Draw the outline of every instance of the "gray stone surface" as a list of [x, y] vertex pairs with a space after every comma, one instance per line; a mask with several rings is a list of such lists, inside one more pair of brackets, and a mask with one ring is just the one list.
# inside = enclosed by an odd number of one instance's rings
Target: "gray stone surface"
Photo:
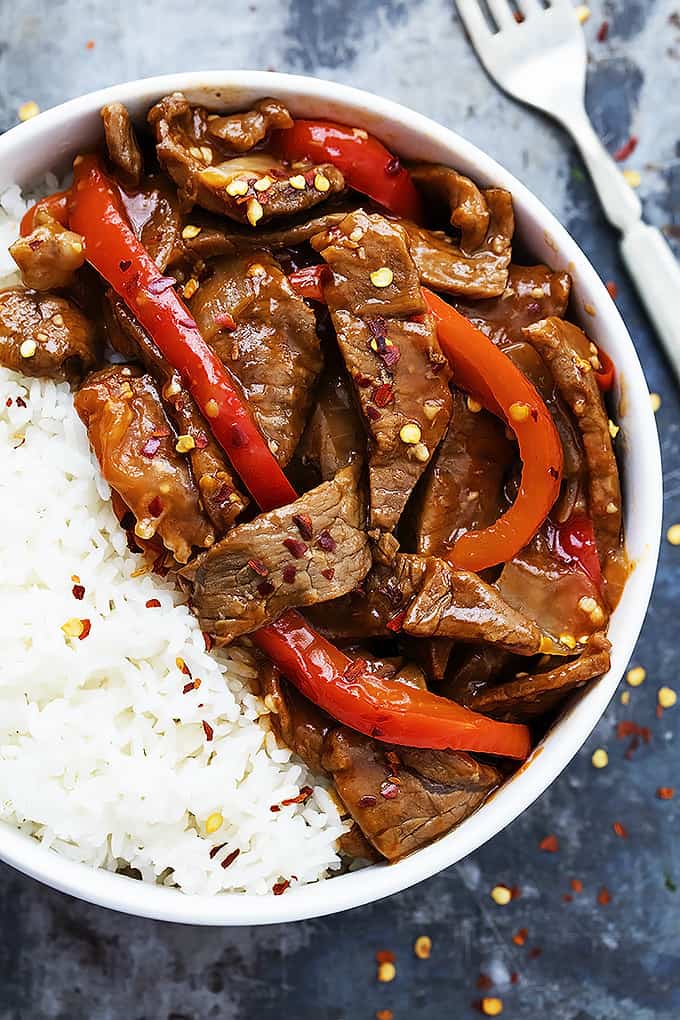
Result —
[[[655, 799], [656, 787], [678, 783], [677, 732], [680, 708], [655, 719], [656, 689], [663, 683], [678, 685], [677, 611], [680, 549], [664, 544], [654, 600], [635, 658], [649, 674], [626, 708], [616, 699], [579, 757], [536, 805], [472, 859], [389, 901], [328, 919], [266, 929], [200, 930], [130, 919], [73, 901], [0, 866], [0, 1020], [198, 1020], [209, 1019], [361, 1020], [389, 1007], [397, 1020], [474, 1017], [479, 971], [495, 976], [494, 992], [504, 998], [504, 1016], [516, 1020], [671, 1020], [680, 1016], [680, 961], [678, 804]], [[542, 117], [513, 104], [493, 88], [473, 57], [449, 0], [288, 0], [283, 3], [205, 0], [195, 5], [171, 1], [0, 0], [0, 131], [14, 124], [19, 103], [32, 98], [43, 108], [102, 85], [153, 73], [191, 68], [256, 67], [310, 73], [373, 89], [428, 113], [488, 150], [527, 183], [567, 225], [604, 277], [619, 284], [619, 305], [637, 343], [651, 387], [664, 397], [659, 416], [666, 477], [666, 525], [680, 518], [679, 396], [618, 258], [615, 242], [569, 141]], [[597, 129], [612, 151], [635, 132], [641, 141], [627, 165], [642, 172], [641, 194], [650, 220], [668, 229], [677, 247], [680, 234], [680, 21], [676, 0], [596, 0], [587, 30], [590, 52], [588, 103]], [[627, 761], [614, 729], [623, 718], [651, 726], [652, 740]], [[397, 955], [397, 979], [388, 986], [375, 982], [374, 952], [387, 947]], [[522, 895], [505, 908], [495, 907], [487, 892], [498, 881], [519, 885]], [[418, 962], [410, 948], [421, 932], [433, 937], [432, 959]], [[608, 747], [611, 765], [596, 772], [589, 759], [595, 746]], [[549, 832], [560, 837], [559, 853], [540, 853], [537, 844]], [[583, 881], [584, 891], [565, 903], [571, 877]], [[615, 820], [626, 826], [630, 838], [620, 840], [611, 829]], [[510, 936], [523, 926], [530, 932], [522, 948]], [[595, 899], [605, 884], [613, 900], [606, 908]], [[602, 20], [610, 22], [608, 40], [596, 41]], [[503, 979], [516, 971], [516, 985]]]

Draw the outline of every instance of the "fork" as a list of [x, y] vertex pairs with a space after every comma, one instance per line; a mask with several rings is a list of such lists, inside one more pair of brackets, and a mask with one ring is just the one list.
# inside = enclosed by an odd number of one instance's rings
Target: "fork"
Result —
[[486, 0], [492, 24], [488, 21], [482, 6], [483, 0], [456, 0], [457, 8], [479, 58], [490, 76], [510, 95], [552, 116], [570, 132], [578, 147], [591, 175], [607, 218], [621, 232], [620, 249], [625, 263], [679, 380], [680, 376], [680, 267], [661, 232], [643, 221], [640, 201], [600, 141], [585, 110], [586, 47], [584, 34], [570, 0], [546, 0], [547, 7], [539, 0], [517, 0], [518, 17], [508, 0]]

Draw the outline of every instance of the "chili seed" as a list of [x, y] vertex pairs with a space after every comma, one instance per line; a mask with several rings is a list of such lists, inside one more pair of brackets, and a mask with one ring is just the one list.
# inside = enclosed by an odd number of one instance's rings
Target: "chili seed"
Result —
[[370, 280], [375, 287], [384, 288], [392, 284], [394, 276], [393, 271], [388, 267], [380, 267], [380, 268], [370, 273]]
[[208, 834], [212, 834], [219, 830], [223, 824], [224, 820], [223, 815], [219, 812], [214, 812], [207, 818], [205, 826], [206, 832]]
[[414, 445], [420, 442], [422, 434], [419, 424], [414, 423], [406, 423], [401, 429], [399, 434], [401, 441], [405, 443], [405, 444]]
[[417, 938], [414, 944], [414, 953], [417, 958], [422, 959], [430, 959], [432, 944], [430, 937], [425, 935], [422, 935]]

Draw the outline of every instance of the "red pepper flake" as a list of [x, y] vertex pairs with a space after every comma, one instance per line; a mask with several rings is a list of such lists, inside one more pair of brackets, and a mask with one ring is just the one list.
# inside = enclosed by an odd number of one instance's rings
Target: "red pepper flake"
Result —
[[398, 175], [401, 171], [401, 165], [400, 160], [398, 156], [392, 156], [385, 165], [385, 173], [389, 175]]
[[285, 583], [291, 584], [295, 581], [296, 575], [296, 567], [291, 564], [284, 568], [282, 576]]
[[553, 853], [557, 852], [559, 849], [559, 843], [557, 837], [553, 834], [547, 836], [540, 842], [539, 847], [542, 851]]
[[224, 869], [228, 868], [236, 859], [240, 853], [240, 848], [236, 848], [227, 855], [221, 863], [221, 867]]
[[162, 501], [157, 494], [150, 502], [148, 506], [149, 513], [154, 517], [157, 518], [162, 514], [163, 509], [163, 505]]
[[395, 955], [392, 951], [388, 950], [380, 950], [375, 952], [375, 959], [378, 964], [385, 963], [395, 963], [396, 959]]
[[613, 159], [618, 162], [625, 161], [636, 149], [638, 142], [638, 136], [633, 135], [613, 154]]
[[209, 441], [207, 436], [204, 431], [200, 431], [195, 434], [194, 439], [195, 445], [197, 449], [201, 450], [205, 449], [208, 445]]
[[346, 668], [343, 675], [345, 679], [349, 680], [353, 679], [365, 670], [367, 664], [365, 660], [361, 658], [357, 658], [350, 663]]
[[195, 689], [196, 689], [193, 680], [184, 685], [182, 692], [184, 694], [186, 694]]
[[327, 530], [323, 530], [319, 535], [317, 539], [317, 544], [324, 552], [334, 552], [337, 544], [331, 535]]
[[74, 584], [72, 590], [72, 594], [74, 598], [80, 601], [83, 600], [85, 593], [85, 587], [80, 584]]
[[607, 281], [605, 285], [607, 291], [612, 299], [616, 300], [618, 293], [618, 285], [613, 281]]
[[360, 373], [356, 373], [353, 377], [356, 385], [362, 388], [366, 388], [372, 385], [372, 379], [369, 377]]
[[537, 959], [542, 953], [542, 949], [538, 947], [532, 947], [529, 951], [529, 957], [532, 959]]
[[91, 621], [88, 619], [81, 619], [82, 628], [81, 632], [78, 636], [78, 639], [82, 641], [90, 634], [91, 628]]
[[86, 49], [92, 51], [95, 47], [95, 41], [91, 39], [86, 41], [85, 47]]
[[388, 383], [385, 383], [376, 388], [373, 394], [373, 399], [378, 407], [387, 407], [394, 399], [394, 394], [392, 386]]
[[570, 893], [566, 893], [562, 895], [562, 900], [567, 903], [569, 903], [573, 901], [573, 897]]
[[288, 538], [283, 541], [283, 545], [288, 549], [292, 556], [296, 559], [301, 559], [307, 551], [308, 547], [306, 543], [300, 540], [291, 538]]
[[313, 535], [313, 526], [311, 518], [308, 514], [303, 513], [301, 514], [295, 514], [291, 517], [298, 530], [302, 538], [309, 541]]
[[627, 839], [629, 834], [626, 828], [619, 821], [615, 821], [612, 826], [614, 832], [618, 837], [623, 839]]
[[393, 1020], [394, 1016], [393, 1011], [389, 1009], [381, 1009], [376, 1012], [375, 1016], [376, 1020]]
[[179, 670], [186, 676], [192, 677], [191, 672], [187, 664], [182, 658], [178, 657], [176, 660], [176, 664]]
[[655, 712], [657, 720], [662, 718], [664, 713], [664, 709], [663, 706], [657, 703]]
[[25, 400], [20, 396], [16, 396], [16, 402], [15, 400], [17, 407], [23, 408], [26, 408], [27, 405]]
[[527, 940], [528, 934], [528, 930], [525, 928], [520, 928], [512, 937], [512, 942], [519, 946], [523, 946]]
[[406, 617], [406, 611], [402, 611], [389, 620], [386, 624], [386, 628], [393, 633], [397, 633], [401, 631]]
[[519, 24], [523, 23], [525, 19], [523, 14], [521, 12], [517, 11], [513, 11], [513, 15], [516, 22]]
[[605, 906], [609, 904], [612, 898], [610, 893], [607, 887], [603, 886], [599, 891], [597, 896], [597, 900], [598, 904]]
[[519, 976], [517, 972], [512, 972], [510, 976], [510, 980], [513, 985], [517, 984], [519, 980]]
[[257, 591], [263, 598], [273, 593], [275, 589], [274, 585], [268, 581], [262, 581], [257, 586]]
[[372, 404], [367, 404], [365, 410], [367, 418], [372, 421], [376, 421], [380, 419], [381, 416], [379, 411]]
[[491, 988], [493, 983], [490, 977], [484, 973], [480, 973], [477, 979], [476, 984], [477, 989], [482, 990], [487, 990]]
[[145, 602], [146, 608], [152, 609], [150, 608], [158, 608], [162, 605], [159, 600], [155, 598], [150, 599]]
[[570, 883], [572, 890], [576, 893], [581, 893], [583, 890], [583, 884], [581, 880], [577, 879], [572, 879]]
[[214, 645], [214, 640], [212, 636], [206, 632], [202, 632], [204, 641], [205, 649], [206, 652], [210, 652]]
[[121, 260], [119, 263], [119, 268], [122, 272], [126, 272], [131, 266], [131, 260]]
[[609, 23], [606, 19], [601, 24], [596, 35], [597, 41], [602, 43], [606, 41], [608, 36], [609, 28]]
[[248, 559], [247, 566], [258, 575], [264, 577], [268, 576], [269, 572], [269, 568], [260, 560], [256, 559]]
[[519, 886], [515, 885], [510, 887], [511, 899], [518, 899], [521, 895], [521, 890]]
[[272, 887], [272, 891], [275, 896], [281, 895], [289, 888], [290, 884], [290, 880], [285, 880], [276, 884]]
[[617, 726], [616, 733], [617, 739], [625, 739], [631, 737], [630, 742], [628, 747], [624, 753], [626, 758], [630, 760], [640, 745], [641, 740], [647, 745], [651, 738], [651, 730], [647, 727], [643, 727], [632, 721], [623, 720]]
[[270, 805], [270, 810], [272, 813], [276, 813], [280, 812], [281, 809], [279, 805], [272, 805], [271, 807]]
[[326, 568], [321, 571], [322, 576], [328, 580], [332, 580], [334, 576], [334, 568]]
[[227, 845], [226, 842], [221, 844], [213, 846], [210, 851], [209, 854], [210, 859], [214, 859], [214, 857]]
[[380, 351], [380, 355], [386, 367], [391, 369], [398, 363], [401, 357], [401, 352], [399, 347], [394, 344], [388, 346], [382, 351]]
[[206, 721], [202, 719], [202, 724], [205, 735], [207, 741], [213, 741], [214, 732], [213, 727]]
[[230, 313], [224, 312], [214, 316], [214, 321], [222, 330], [233, 331], [236, 329], [236, 321]]
[[674, 787], [659, 787], [656, 791], [656, 795], [658, 799], [665, 800], [669, 800], [673, 799], [675, 792]]
[[161, 445], [160, 439], [156, 437], [151, 437], [145, 441], [141, 448], [142, 455], [148, 458], [153, 458], [158, 451]]
[[287, 806], [300, 803], [304, 803], [312, 795], [313, 791], [310, 786], [303, 786], [297, 796], [282, 800], [281, 805], [283, 806]]
[[372, 795], [363, 795], [358, 802], [359, 807], [366, 808], [370, 807], [374, 807], [378, 802], [376, 797]]
[[231, 429], [231, 444], [233, 448], [238, 449], [247, 446], [248, 442], [246, 432], [237, 424], [232, 424]]
[[12, 406], [13, 402], [12, 398], [10, 397], [9, 396], [6, 400], [6, 407], [8, 408]]
[[397, 784], [392, 781], [385, 780], [381, 784], [380, 793], [383, 798], [389, 800], [396, 799], [399, 793], [399, 788]]

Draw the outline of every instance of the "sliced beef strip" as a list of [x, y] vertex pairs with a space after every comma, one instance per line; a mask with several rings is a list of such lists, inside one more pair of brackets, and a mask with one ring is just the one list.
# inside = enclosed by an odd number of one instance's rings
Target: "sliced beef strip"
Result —
[[525, 337], [539, 352], [549, 365], [559, 391], [575, 418], [581, 432], [588, 471], [588, 509], [593, 522], [598, 549], [602, 563], [620, 555], [622, 518], [621, 492], [617, 465], [610, 434], [607, 415], [591, 362], [597, 356], [597, 350], [584, 333], [574, 324], [552, 317], [526, 328], [523, 332]]
[[463, 699], [463, 704], [477, 711], [501, 720], [513, 722], [528, 722], [555, 709], [569, 692], [583, 686], [591, 680], [606, 673], [610, 666], [609, 643], [603, 633], [592, 636], [584, 653], [578, 658], [562, 662], [546, 671], [529, 674], [521, 672], [513, 679], [495, 686], [489, 686], [475, 695]]
[[271, 98], [265, 98], [256, 102], [252, 110], [227, 116], [208, 115], [208, 134], [232, 151], [239, 153], [249, 151], [265, 138], [272, 129], [290, 129], [293, 125], [293, 119], [284, 105], [278, 100]]
[[157, 534], [179, 562], [186, 563], [194, 547], [205, 548], [214, 543], [214, 533], [201, 507], [199, 496], [186, 460], [175, 448], [177, 439], [164, 412], [160, 397], [152, 377], [128, 366], [114, 365], [89, 376], [75, 396], [75, 407], [88, 432], [90, 442], [96, 454], [105, 478], [136, 518], [135, 534], [146, 541]]
[[411, 518], [417, 552], [426, 555], [442, 555], [465, 531], [486, 528], [496, 521], [508, 506], [505, 483], [517, 458], [517, 447], [507, 439], [504, 422], [484, 410], [474, 412], [469, 409], [466, 395], [453, 388], [451, 417], [447, 431], [432, 460], [430, 469], [422, 480], [415, 494]]
[[[269, 229], [259, 229], [254, 233], [250, 227], [244, 227], [204, 213], [192, 217], [192, 223], [201, 228], [198, 235], [185, 241], [185, 247], [194, 257], [205, 259], [232, 254], [246, 247], [258, 246], [276, 251], [305, 245], [313, 236], [328, 229], [342, 221], [348, 212], [347, 203], [338, 198], [325, 203], [319, 215], [304, 214], [283, 222], [278, 221]], [[341, 210], [329, 211], [337, 205], [343, 205]]]
[[135, 189], [127, 190], [120, 188], [120, 196], [135, 234], [161, 271], [179, 262], [185, 253], [181, 235], [182, 221], [177, 194], [172, 185], [162, 173], [143, 178]]
[[453, 306], [495, 343], [500, 346], [523, 340], [522, 329], [549, 316], [565, 316], [571, 289], [571, 277], [567, 272], [561, 271], [554, 272], [544, 265], [522, 266], [510, 264], [506, 287], [499, 296], [476, 301], [457, 300]]
[[392, 749], [342, 727], [334, 730], [325, 738], [323, 764], [333, 778], [340, 798], [373, 846], [390, 861], [397, 860], [444, 834], [473, 812], [501, 780], [500, 773], [492, 767], [478, 762], [466, 754], [446, 751], [428, 751], [406, 748]]
[[419, 665], [429, 682], [435, 685], [441, 682], [445, 677], [449, 660], [454, 647], [454, 641], [449, 638], [418, 638], [410, 639], [404, 633], [401, 637], [401, 643], [407, 655]]
[[35, 216], [34, 227], [30, 234], [24, 237], [20, 237], [10, 246], [9, 251], [21, 272], [24, 285], [38, 291], [46, 291], [70, 287], [74, 280], [75, 273], [85, 263], [85, 248], [84, 239], [78, 234], [68, 229], [51, 217], [45, 209], [39, 209]]
[[318, 473], [322, 481], [332, 478], [342, 467], [362, 459], [365, 446], [365, 435], [355, 403], [350, 381], [335, 348], [325, 359], [319, 383], [313, 399], [314, 409], [303, 434], [297, 452], [304, 466], [312, 466]]
[[514, 230], [514, 218], [510, 194], [500, 189], [489, 189], [483, 194], [489, 211], [488, 232], [481, 246], [476, 251], [465, 251], [457, 242], [442, 231], [432, 231], [410, 222], [404, 222], [412, 257], [417, 267], [421, 282], [436, 290], [469, 298], [494, 298], [502, 294], [506, 287], [511, 256], [512, 237]]
[[434, 210], [434, 219], [448, 218], [451, 225], [460, 235], [460, 245], [463, 250], [469, 252], [475, 251], [483, 244], [488, 232], [490, 215], [485, 195], [473, 181], [447, 166], [441, 164], [425, 163], [410, 163], [409, 170], [412, 179], [425, 198], [429, 211]]
[[[449, 367], [439, 347], [433, 321], [426, 315], [414, 322], [412, 316], [422, 317], [423, 307], [417, 273], [409, 253], [403, 227], [378, 215], [356, 210], [335, 227], [312, 239], [312, 244], [332, 269], [332, 281], [325, 286], [325, 294], [345, 363], [352, 378], [370, 438], [369, 477], [371, 492], [370, 527], [391, 532], [397, 523], [412, 490], [425, 469], [447, 426], [452, 401], [448, 387]], [[386, 269], [387, 286], [376, 286], [370, 275], [380, 269]]]
[[290, 505], [271, 511], [233, 529], [205, 555], [201, 556], [181, 572], [182, 576], [193, 585], [193, 606], [203, 629], [225, 644], [270, 622], [286, 608], [309, 605], [337, 598], [356, 587], [370, 569], [371, 561], [367, 536], [362, 529], [363, 511], [355, 470], [347, 467], [331, 481], [323, 483]]
[[60, 379], [77, 380], [96, 363], [96, 349], [94, 327], [86, 316], [68, 299], [50, 293], [20, 288], [10, 288], [0, 291], [0, 364], [28, 376]]
[[192, 396], [184, 387], [180, 376], [168, 363], [148, 334], [117, 295], [109, 290], [106, 300], [117, 326], [125, 341], [125, 351], [129, 352], [129, 356], [141, 360], [144, 366], [153, 376], [160, 390], [164, 405], [179, 434], [192, 437], [195, 445], [188, 454], [192, 472], [200, 493], [201, 501], [218, 537], [226, 532], [249, 503], [248, 497], [241, 492], [233, 472], [222, 449], [213, 436]]
[[437, 689], [437, 693], [467, 706], [475, 696], [499, 679], [502, 672], [507, 673], [513, 662], [523, 662], [522, 669], [526, 669], [527, 658], [520, 659], [498, 645], [482, 644], [461, 646], [454, 654], [450, 660], [445, 678]]
[[426, 572], [418, 592], [408, 605], [403, 623], [404, 632], [417, 637], [448, 637], [463, 641], [483, 641], [522, 655], [533, 655], [542, 650], [542, 634], [531, 620], [504, 601], [497, 589], [481, 580], [476, 574], [463, 570], [457, 570], [441, 559], [429, 558], [426, 562]]
[[551, 526], [548, 522], [527, 546], [505, 564], [496, 585], [505, 601], [519, 612], [535, 622], [542, 633], [565, 645], [566, 649], [575, 642], [582, 647], [589, 636], [602, 627], [608, 613], [598, 585], [582, 570], [559, 558], [553, 549], [550, 536]]
[[[212, 212], [221, 213], [239, 222], [254, 225], [281, 216], [289, 216], [308, 210], [345, 188], [343, 175], [331, 163], [312, 166], [291, 174], [294, 179], [303, 178], [304, 186], [297, 187], [290, 183], [291, 171], [273, 156], [262, 152], [231, 155], [228, 144], [211, 133], [211, 116], [203, 107], [191, 105], [180, 92], [164, 98], [149, 111], [148, 119], [155, 133], [158, 159], [178, 186], [181, 203], [186, 210], [197, 204]], [[236, 179], [241, 183], [234, 189]]]
[[279, 462], [285, 466], [293, 455], [305, 425], [317, 376], [321, 368], [321, 356], [314, 313], [295, 292], [273, 256], [263, 250], [219, 259], [212, 264], [213, 273], [199, 288], [191, 302], [191, 310], [204, 337], [242, 388], [259, 426]]
[[312, 772], [318, 774], [323, 772], [322, 761], [323, 742], [328, 732], [338, 724], [331, 717], [302, 694], [282, 677], [279, 670], [269, 660], [261, 658], [258, 663], [258, 683], [260, 694], [270, 712], [269, 719], [271, 727], [277, 738], [299, 757]]
[[114, 102], [104, 106], [101, 111], [107, 148], [111, 160], [120, 173], [125, 184], [131, 187], [137, 187], [140, 182], [143, 170], [143, 160], [127, 108], [121, 102]]

